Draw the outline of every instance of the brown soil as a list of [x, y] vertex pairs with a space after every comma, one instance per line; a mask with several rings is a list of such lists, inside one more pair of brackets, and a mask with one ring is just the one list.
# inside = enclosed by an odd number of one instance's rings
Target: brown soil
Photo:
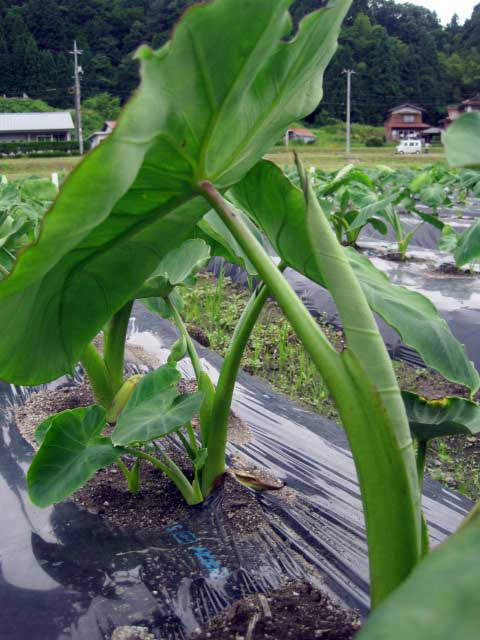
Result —
[[221, 615], [214, 618], [206, 629], [191, 636], [191, 640], [275, 640], [351, 640], [360, 627], [360, 621], [355, 611], [343, 609], [332, 602], [328, 596], [306, 583], [291, 583], [280, 589], [272, 592], [267, 595], [259, 594], [242, 599], [229, 608]]
[[449, 263], [441, 263], [435, 270], [435, 272], [446, 275], [450, 275], [464, 277], [478, 277], [480, 274], [476, 272], [472, 272], [467, 269], [462, 269], [453, 264]]

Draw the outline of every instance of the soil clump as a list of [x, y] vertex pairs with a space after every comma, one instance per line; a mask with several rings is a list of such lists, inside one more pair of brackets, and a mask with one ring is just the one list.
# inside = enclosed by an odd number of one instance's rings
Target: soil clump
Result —
[[190, 640], [264, 640], [319, 640], [352, 640], [360, 627], [360, 621], [356, 611], [343, 609], [337, 605], [324, 593], [306, 583], [291, 583], [266, 595], [260, 594], [250, 596], [238, 601], [219, 616], [216, 616], [204, 630], [191, 636]]

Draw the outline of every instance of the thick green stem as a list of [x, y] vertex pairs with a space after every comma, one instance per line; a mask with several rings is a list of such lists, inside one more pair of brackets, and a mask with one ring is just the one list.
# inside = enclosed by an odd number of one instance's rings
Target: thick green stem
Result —
[[110, 377], [104, 361], [92, 343], [85, 348], [81, 357], [81, 363], [87, 375], [94, 394], [95, 400], [108, 411], [115, 395], [112, 386]]
[[192, 340], [188, 332], [184, 322], [178, 310], [168, 297], [167, 302], [168, 306], [172, 313], [175, 324], [180, 333], [184, 338], [187, 346], [187, 350], [194, 370], [195, 376], [198, 380], [203, 370], [200, 359], [198, 355]]
[[[198, 504], [203, 501], [203, 497], [199, 496], [181, 470], [169, 458], [170, 464], [165, 464], [163, 463], [153, 456], [137, 449], [126, 447], [125, 451], [139, 458], [147, 460], [149, 462], [168, 476], [179, 490], [187, 503], [190, 505]], [[163, 451], [164, 458], [166, 455]]]
[[[334, 243], [322, 248], [322, 253], [330, 263], [324, 275], [330, 289], [334, 279], [336, 293], [343, 288], [342, 297], [336, 301], [342, 316], [346, 333], [351, 336], [352, 352], [337, 353], [314, 320], [258, 242], [233, 209], [209, 182], [199, 184], [202, 193], [215, 209], [234, 236], [279, 304], [322, 375], [336, 403], [350, 442], [356, 465], [363, 498], [369, 548], [372, 606], [376, 606], [406, 578], [418, 561], [421, 553], [421, 525], [418, 490], [413, 449], [404, 407], [388, 355], [365, 299], [346, 259], [343, 249], [339, 248], [329, 224], [321, 211], [325, 226], [318, 220], [311, 227], [312, 236], [321, 241], [324, 235]], [[386, 366], [383, 350], [389, 362]], [[335, 278], [335, 265], [338, 272]]]
[[129, 321], [132, 308], [134, 302], [129, 302], [115, 314], [104, 331], [104, 359], [107, 370], [110, 376], [112, 388], [115, 395], [119, 391], [123, 384], [124, 380], [124, 366], [125, 344]]
[[[217, 478], [225, 472], [225, 454], [228, 436], [228, 423], [235, 384], [245, 349], [254, 327], [269, 295], [269, 289], [261, 283], [252, 295], [236, 327], [224, 359], [217, 385], [211, 417], [210, 437], [208, 449], [208, 457], [202, 475], [202, 486], [204, 493], [208, 493]], [[282, 262], [278, 268], [281, 272], [286, 268], [286, 264]]]

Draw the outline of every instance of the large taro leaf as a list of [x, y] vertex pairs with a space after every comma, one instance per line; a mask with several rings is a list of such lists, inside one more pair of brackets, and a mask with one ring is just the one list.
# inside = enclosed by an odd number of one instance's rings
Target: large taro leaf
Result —
[[355, 639], [360, 640], [404, 640], [408, 638], [414, 640], [471, 640], [478, 638], [480, 603], [480, 567], [479, 563], [480, 551], [480, 510], [477, 506], [468, 523], [443, 544], [425, 557], [401, 586], [376, 609]]
[[480, 113], [476, 112], [472, 112], [463, 115], [450, 125], [446, 132], [443, 134], [442, 138], [446, 151], [447, 159], [450, 165], [457, 167], [465, 167], [480, 168]]
[[[400, 286], [396, 286], [365, 257], [352, 249], [345, 249], [367, 299], [369, 306], [391, 326], [396, 329], [407, 344], [416, 349], [428, 366], [436, 369], [449, 380], [462, 384], [472, 389], [477, 389], [480, 383], [478, 374], [466, 355], [465, 348], [454, 338], [446, 322], [440, 318], [433, 304], [420, 294]], [[317, 260], [312, 259], [316, 251], [315, 237], [311, 237], [303, 193], [288, 180], [277, 166], [267, 161], [261, 161], [246, 177], [231, 190], [231, 196], [236, 203], [253, 217], [263, 230], [279, 256], [293, 268], [324, 287], [323, 277], [316, 266]]]
[[90, 407], [65, 411], [55, 416], [50, 425], [44, 434], [41, 446], [34, 458], [27, 475], [27, 482], [29, 494], [33, 503], [41, 507], [62, 501], [89, 480], [96, 471], [115, 462], [123, 453], [122, 449], [114, 447], [109, 438], [102, 437], [101, 433], [106, 424], [105, 409], [95, 405]]
[[191, 6], [177, 26], [171, 42], [156, 52], [144, 47], [138, 53], [142, 66], [142, 82], [136, 95], [126, 106], [113, 133], [81, 162], [68, 178], [45, 220], [39, 241], [22, 253], [11, 276], [0, 283], [0, 379], [23, 384], [46, 382], [73, 368], [86, 344], [122, 305], [132, 298], [165, 253], [184, 241], [209, 207], [198, 195], [201, 180], [208, 180], [221, 190], [237, 182], [281, 137], [290, 123], [313, 111], [322, 97], [322, 75], [334, 52], [340, 26], [352, 0], [334, 0], [330, 8], [321, 9], [303, 19], [296, 37], [288, 43], [285, 39], [292, 25], [287, 11], [293, 0], [214, 0], [206, 4]]
[[409, 392], [401, 392], [404, 402], [412, 434], [417, 440], [426, 441], [438, 437], [462, 434], [472, 436], [480, 433], [480, 404], [458, 397], [448, 397], [437, 400], [429, 400]]
[[203, 393], [186, 394], [180, 395], [176, 387], [181, 377], [177, 369], [167, 364], [145, 376], [138, 384], [119, 418], [112, 436], [112, 442], [116, 445], [128, 444], [138, 442], [147, 442], [166, 435], [187, 423], [199, 410], [203, 397]]

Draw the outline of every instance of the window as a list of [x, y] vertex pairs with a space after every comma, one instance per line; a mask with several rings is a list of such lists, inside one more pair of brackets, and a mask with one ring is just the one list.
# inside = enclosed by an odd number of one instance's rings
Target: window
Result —
[[406, 123], [411, 123], [415, 122], [415, 115], [413, 114], [408, 114], [403, 116], [403, 122]]
[[53, 137], [52, 135], [38, 135], [37, 137], [37, 141], [52, 141]]

